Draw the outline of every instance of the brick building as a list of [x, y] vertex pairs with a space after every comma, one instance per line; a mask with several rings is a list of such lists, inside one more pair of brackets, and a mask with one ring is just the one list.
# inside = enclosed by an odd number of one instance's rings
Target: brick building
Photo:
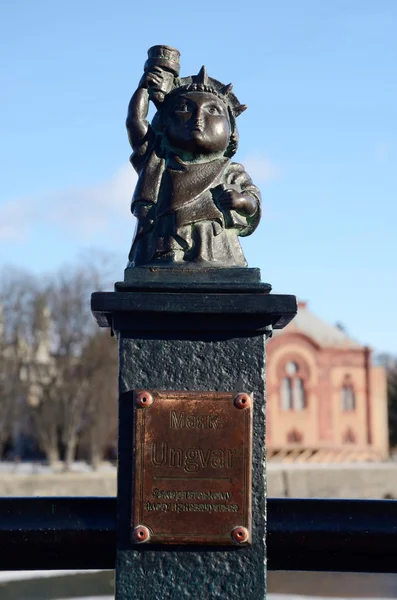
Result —
[[329, 462], [383, 460], [388, 457], [387, 401], [385, 368], [373, 365], [370, 348], [362, 346], [350, 338], [342, 328], [325, 323], [310, 311], [306, 303], [300, 301], [297, 316], [285, 329], [275, 332], [267, 347], [267, 442], [269, 459], [287, 462]]

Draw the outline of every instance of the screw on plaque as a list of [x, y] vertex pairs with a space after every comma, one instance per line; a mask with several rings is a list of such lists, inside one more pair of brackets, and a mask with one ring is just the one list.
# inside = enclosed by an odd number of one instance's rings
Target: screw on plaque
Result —
[[249, 533], [247, 529], [244, 527], [240, 526], [235, 528], [234, 528], [231, 535], [234, 542], [238, 544], [243, 544], [247, 542], [249, 538]]
[[154, 401], [153, 396], [147, 391], [143, 391], [136, 395], [136, 402], [139, 407], [143, 408], [148, 407], [152, 405]]
[[250, 395], [246, 393], [239, 393], [234, 399], [234, 403], [236, 407], [240, 409], [244, 409], [250, 407], [252, 399]]
[[143, 525], [139, 525], [134, 528], [133, 533], [133, 540], [137, 543], [142, 543], [147, 542], [150, 538], [150, 533], [149, 529], [145, 526]]

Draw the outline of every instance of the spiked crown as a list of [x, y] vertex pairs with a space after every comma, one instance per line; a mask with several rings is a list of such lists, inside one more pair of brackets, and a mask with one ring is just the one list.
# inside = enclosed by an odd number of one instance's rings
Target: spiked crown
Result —
[[232, 91], [232, 84], [225, 85], [213, 78], [207, 76], [206, 66], [202, 66], [202, 67], [197, 75], [178, 79], [175, 82], [175, 87], [169, 95], [171, 97], [186, 92], [186, 93], [196, 91], [201, 92], [205, 92], [213, 94], [222, 100], [229, 108], [235, 118], [247, 109], [247, 105], [241, 104], [235, 95]]

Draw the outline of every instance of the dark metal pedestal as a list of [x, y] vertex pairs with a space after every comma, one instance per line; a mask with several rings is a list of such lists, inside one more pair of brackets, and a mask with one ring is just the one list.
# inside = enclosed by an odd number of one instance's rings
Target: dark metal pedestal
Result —
[[[93, 295], [92, 308], [100, 326], [112, 326], [119, 338], [119, 460], [118, 483], [118, 531], [116, 565], [116, 600], [177, 600], [188, 599], [201, 600], [224, 599], [260, 600], [265, 598], [266, 549], [265, 544], [265, 372], [265, 341], [273, 327], [283, 327], [296, 314], [296, 299], [292, 296], [268, 295], [268, 289], [252, 286], [226, 286], [220, 291], [197, 286], [165, 291], [129, 284], [129, 289], [112, 293], [97, 293]], [[133, 483], [133, 389], [254, 392], [252, 471], [252, 545], [243, 547], [137, 545], [131, 542]], [[207, 518], [217, 519], [215, 513]]]

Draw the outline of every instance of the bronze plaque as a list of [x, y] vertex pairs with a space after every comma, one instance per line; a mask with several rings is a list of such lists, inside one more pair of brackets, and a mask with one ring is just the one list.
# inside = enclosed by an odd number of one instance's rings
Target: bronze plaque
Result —
[[252, 394], [220, 392], [200, 392], [140, 390], [134, 392], [135, 412], [135, 483], [133, 513], [133, 541], [140, 543], [199, 544], [231, 545], [251, 544], [251, 471], [252, 439]]

